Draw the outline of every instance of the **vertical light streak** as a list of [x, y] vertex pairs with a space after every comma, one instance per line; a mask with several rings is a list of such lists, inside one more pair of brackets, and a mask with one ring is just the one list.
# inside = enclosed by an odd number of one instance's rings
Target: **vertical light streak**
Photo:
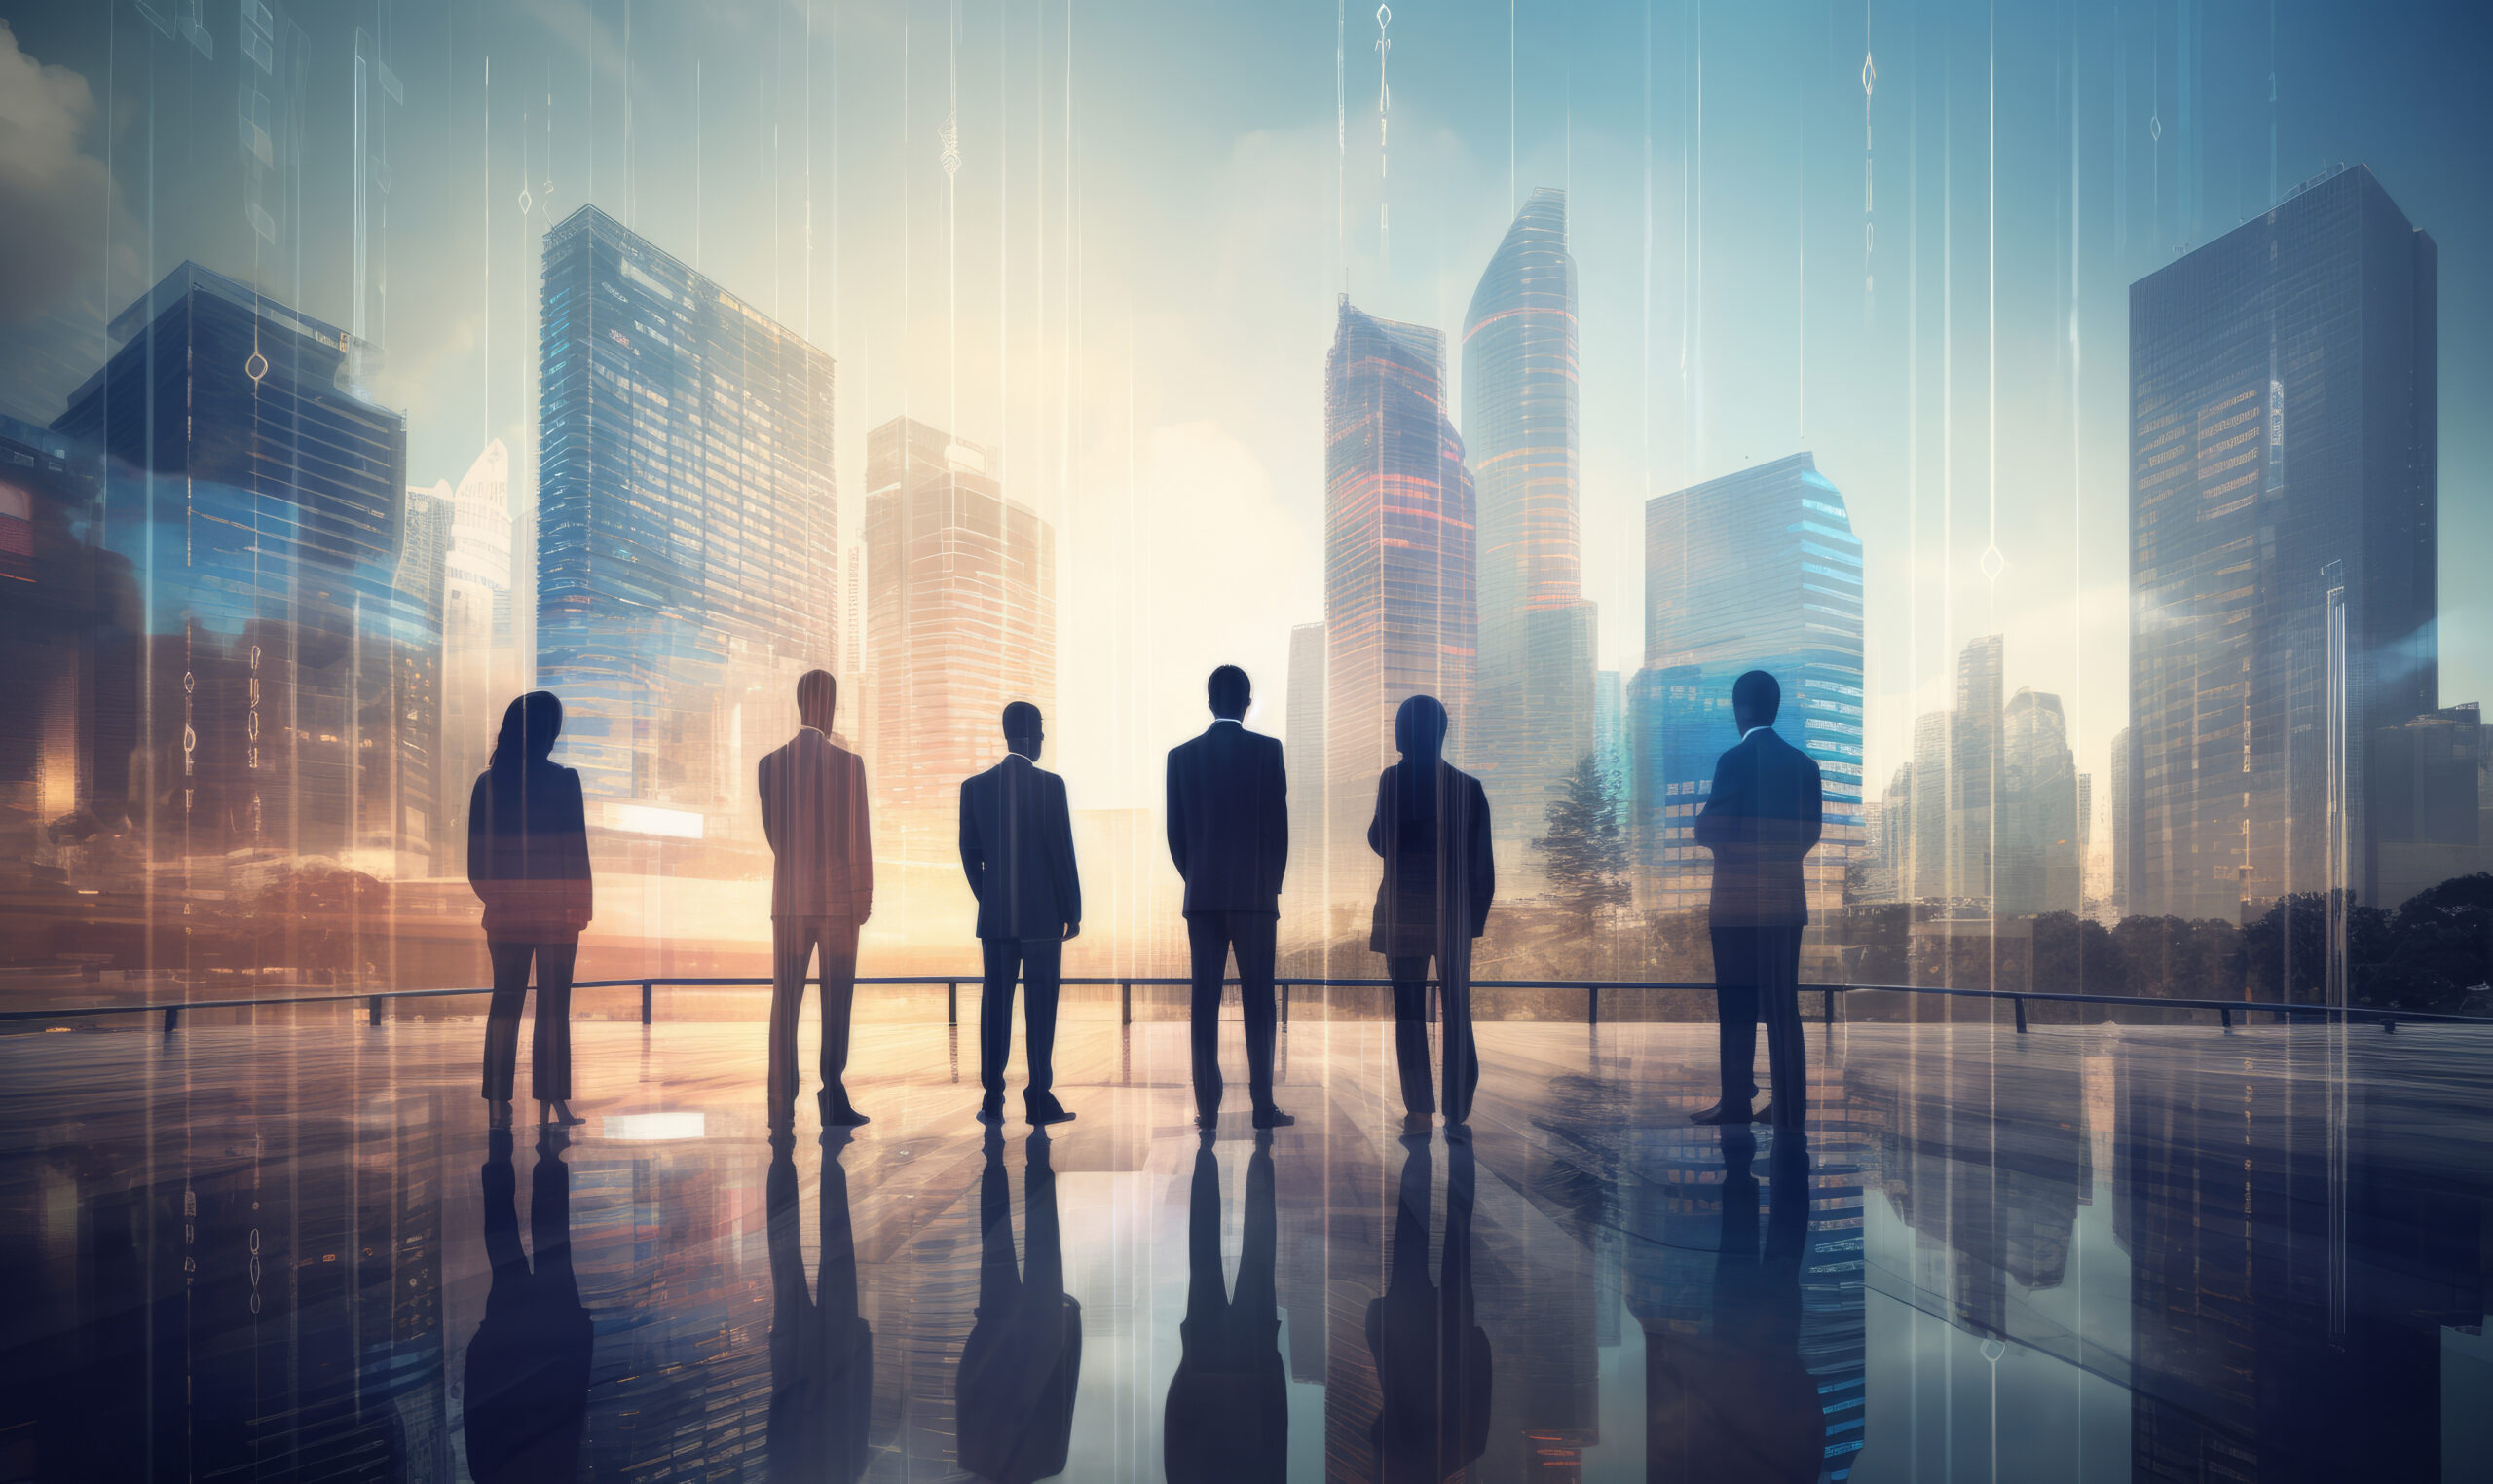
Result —
[[1390, 5], [1381, 3], [1376, 13], [1379, 34], [1375, 46], [1379, 61], [1378, 112], [1380, 151], [1379, 255], [1381, 272], [1390, 265], [1389, 229], [1390, 225], [1387, 184], [1390, 174], [1390, 87], [1388, 83], [1388, 63], [1392, 44], [1388, 31], [1392, 16]]

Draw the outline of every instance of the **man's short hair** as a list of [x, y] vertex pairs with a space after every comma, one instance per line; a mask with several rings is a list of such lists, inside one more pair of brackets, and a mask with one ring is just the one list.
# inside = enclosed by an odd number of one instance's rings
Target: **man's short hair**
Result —
[[1208, 694], [1210, 708], [1218, 718], [1243, 719], [1251, 702], [1251, 684], [1247, 673], [1236, 665], [1224, 664], [1212, 671], [1208, 681]]
[[1771, 674], [1763, 670], [1751, 670], [1739, 676], [1733, 685], [1732, 697], [1735, 710], [1747, 713], [1754, 725], [1771, 725], [1776, 719], [1780, 703], [1780, 685]]
[[837, 685], [836, 676], [827, 670], [813, 669], [804, 673], [798, 681], [796, 693], [800, 715], [818, 708], [831, 710], [836, 708]]
[[1009, 703], [1002, 713], [1002, 728], [1007, 741], [1024, 740], [1042, 735], [1042, 714], [1034, 704], [1024, 701]]

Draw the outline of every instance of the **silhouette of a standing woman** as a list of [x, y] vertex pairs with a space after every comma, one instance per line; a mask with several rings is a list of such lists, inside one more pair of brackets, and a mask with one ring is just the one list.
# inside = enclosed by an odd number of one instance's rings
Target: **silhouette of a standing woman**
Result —
[[1370, 949], [1386, 956], [1394, 987], [1397, 1057], [1406, 1112], [1405, 1129], [1425, 1132], [1433, 1108], [1425, 1020], [1428, 961], [1433, 954], [1441, 986], [1442, 1108], [1449, 1131], [1465, 1129], [1479, 1075], [1470, 1015], [1470, 941], [1483, 933], [1495, 886], [1488, 807], [1480, 782], [1444, 761], [1441, 752], [1450, 721], [1437, 699], [1422, 694], [1405, 699], [1395, 717], [1395, 741], [1402, 758], [1382, 772], [1368, 841], [1384, 860]]
[[531, 1083], [542, 1123], [579, 1124], [569, 1108], [572, 1058], [568, 1018], [578, 936], [593, 914], [593, 893], [578, 773], [549, 761], [562, 722], [562, 707], [553, 693], [536, 690], [513, 701], [504, 716], [494, 752], [470, 798], [467, 875], [479, 899], [495, 980], [483, 1055], [482, 1094], [491, 1104], [492, 1126], [505, 1129], [510, 1123], [519, 1020], [534, 962], [538, 991]]

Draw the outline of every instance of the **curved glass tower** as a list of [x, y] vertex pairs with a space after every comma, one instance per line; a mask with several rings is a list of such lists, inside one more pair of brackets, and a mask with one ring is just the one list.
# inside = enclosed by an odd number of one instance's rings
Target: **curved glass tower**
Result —
[[1475, 683], [1475, 730], [1470, 752], [1490, 794], [1506, 867], [1520, 867], [1519, 844], [1542, 833], [1546, 805], [1577, 762], [1593, 749], [1594, 606], [1581, 596], [1579, 485], [1579, 370], [1576, 269], [1567, 248], [1565, 193], [1540, 187], [1518, 212], [1479, 281], [1465, 319], [1462, 427], [1477, 493], [1479, 653]]
[[1371, 317], [1343, 299], [1326, 366], [1326, 797], [1332, 882], [1353, 895], [1377, 877], [1365, 837], [1381, 770], [1395, 760], [1394, 716], [1401, 701], [1418, 692], [1435, 695], [1453, 720], [1447, 755], [1467, 764], [1473, 752], [1471, 691], [1475, 645], [1475, 500], [1461, 439], [1445, 413], [1443, 335], [1433, 328]]

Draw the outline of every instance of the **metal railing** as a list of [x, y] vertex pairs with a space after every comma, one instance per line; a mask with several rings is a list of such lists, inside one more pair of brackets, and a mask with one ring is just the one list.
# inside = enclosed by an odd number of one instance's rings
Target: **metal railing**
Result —
[[[2384, 1007], [2235, 1000], [2160, 998], [2033, 990], [2004, 990], [1863, 983], [1801, 984], [1802, 993], [1822, 995], [1825, 1024], [1835, 1024], [1838, 997], [1867, 992], [2011, 1001], [2018, 1034], [2028, 1031], [2028, 1002], [2215, 1012], [2225, 1032], [2234, 1028], [2236, 1016], [2271, 1015], [2289, 1024], [2300, 1019], [2349, 1023], [2377, 1022], [2386, 1033], [2401, 1022], [2493, 1025], [2489, 1018]], [[177, 1030], [182, 1014], [205, 1010], [365, 1003], [369, 1024], [380, 1025], [386, 1002], [494, 993], [490, 986], [387, 990], [348, 994], [295, 995], [0, 1011], [0, 1023], [78, 1020], [116, 1015], [162, 1015], [165, 1032]], [[1587, 1024], [1599, 1026], [1603, 993], [1715, 990], [1713, 983], [1571, 980], [1473, 980], [1471, 988], [1577, 990], [1586, 994]], [[574, 990], [639, 987], [642, 1025], [653, 1024], [657, 987], [768, 987], [773, 982], [769, 977], [654, 977], [576, 982]], [[1192, 986], [1186, 977], [1067, 977], [1060, 982], [1065, 987], [1119, 986], [1121, 1024], [1132, 1025], [1134, 988]], [[947, 985], [947, 1024], [958, 1025], [960, 985], [983, 983], [983, 975], [860, 976], [857, 985]], [[1390, 979], [1296, 977], [1276, 979], [1281, 1024], [1287, 1027], [1292, 988], [1391, 988]]]

